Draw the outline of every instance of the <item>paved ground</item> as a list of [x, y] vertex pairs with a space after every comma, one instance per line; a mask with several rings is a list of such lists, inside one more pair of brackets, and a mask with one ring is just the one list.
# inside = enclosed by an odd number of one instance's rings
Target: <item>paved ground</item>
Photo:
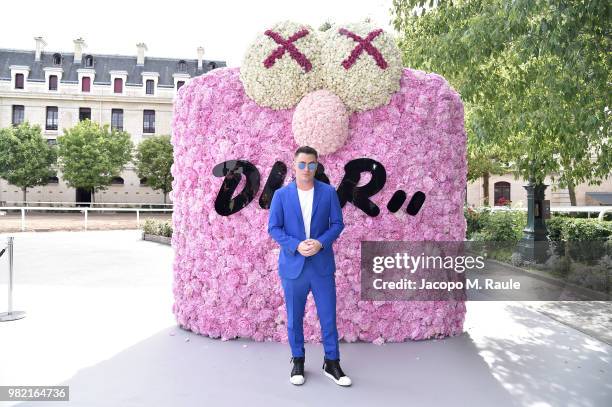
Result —
[[[59, 231], [63, 230], [76, 231], [81, 231], [85, 229], [84, 214], [76, 212], [74, 213], [43, 213], [31, 211], [26, 213], [26, 231]], [[110, 230], [133, 229], [137, 228], [137, 220], [136, 213], [120, 213], [88, 212], [88, 230]], [[0, 233], [14, 232], [21, 231], [21, 214], [12, 212], [0, 217]], [[141, 212], [140, 219], [141, 224], [148, 218], [163, 220], [171, 220], [172, 216], [171, 213]]]
[[[241, 339], [226, 342], [197, 335], [177, 328], [172, 312], [172, 247], [140, 240], [139, 230], [115, 231], [16, 233], [16, 263], [15, 309], [27, 311], [26, 319], [0, 324], [0, 385], [42, 385], [61, 384], [70, 386], [71, 402], [0, 404], [26, 406], [225, 406], [293, 406], [334, 405], [369, 406], [383, 403], [390, 406], [578, 406], [583, 407], [610, 406], [612, 399], [612, 346], [537, 312], [521, 302], [469, 302], [464, 335], [443, 340], [377, 345], [362, 343], [341, 343], [343, 368], [354, 379], [352, 388], [340, 388], [321, 375], [322, 345], [307, 344], [306, 385], [294, 388], [288, 381], [290, 352], [288, 345], [269, 342], [259, 343]], [[5, 256], [0, 261], [0, 311], [6, 308], [6, 260]], [[0, 236], [0, 246], [5, 240], [5, 234]]]
[[589, 302], [582, 301], [580, 302], [569, 301], [567, 302], [533, 302], [528, 305], [538, 311], [561, 323], [587, 334], [607, 344], [612, 346], [612, 302], [595, 301]]
[[[468, 291], [468, 299], [490, 300], [494, 298], [506, 300], [531, 300], [523, 303], [531, 309], [538, 311], [563, 324], [585, 333], [602, 342], [612, 345], [612, 298], [606, 301], [600, 299], [605, 297], [605, 293], [582, 289], [574, 285], [568, 284], [563, 280], [553, 277], [541, 270], [536, 273], [502, 263], [497, 261], [487, 262], [486, 270], [467, 274], [469, 278], [479, 278], [494, 277], [497, 282], [510, 278], [521, 283], [521, 291], [499, 294]], [[542, 298], [556, 299], [558, 301], [535, 301]], [[598, 301], [588, 301], [584, 299], [599, 299]], [[582, 299], [579, 301], [570, 301], [566, 299]]]

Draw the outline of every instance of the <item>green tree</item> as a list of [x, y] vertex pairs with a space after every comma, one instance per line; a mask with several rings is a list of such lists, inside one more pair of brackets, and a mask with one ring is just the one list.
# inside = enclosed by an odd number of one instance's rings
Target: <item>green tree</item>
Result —
[[[548, 174], [562, 187], [569, 188], [572, 205], [576, 204], [574, 186], [580, 183], [598, 184], [609, 175], [612, 167], [612, 148], [609, 131], [611, 70], [610, 2], [605, 0], [578, 1], [548, 0], [481, 0], [451, 1], [393, 0], [394, 26], [401, 33], [400, 46], [403, 51], [405, 64], [411, 67], [441, 73], [457, 89], [466, 105], [466, 127], [470, 143], [477, 142], [481, 148], [498, 146], [519, 176], [541, 185]], [[473, 134], [476, 127], [481, 130], [479, 135]]]
[[490, 175], [501, 175], [506, 173], [511, 169], [502, 162], [503, 153], [496, 148], [484, 144], [484, 146], [472, 141], [468, 143], [468, 175], [467, 180], [471, 182], [482, 178], [483, 182], [482, 189], [484, 206], [490, 206], [489, 185]]
[[5, 179], [10, 183], [21, 188], [23, 192], [23, 202], [27, 202], [27, 189], [39, 185], [44, 185], [48, 183], [49, 179], [57, 174], [52, 167], [57, 161], [57, 151], [55, 147], [48, 145], [47, 141], [43, 138], [40, 126], [36, 125], [31, 126], [27, 121], [18, 126], [0, 129], [0, 177]]
[[135, 162], [139, 178], [146, 178], [146, 184], [155, 190], [162, 190], [164, 197], [164, 205], [166, 202], [167, 193], [171, 190], [173, 178], [171, 172], [171, 167], [173, 163], [173, 149], [170, 136], [156, 136], [145, 140], [140, 143], [137, 148]]
[[475, 109], [466, 111], [466, 122], [468, 130], [468, 168], [467, 181], [476, 181], [481, 177], [483, 181], [483, 203], [485, 207], [490, 205], [489, 187], [490, 175], [503, 175], [513, 170], [507, 161], [506, 157], [507, 153], [499, 145], [493, 144], [487, 142], [486, 128], [482, 128], [479, 124], [478, 120], [472, 120], [471, 115], [475, 113]]
[[75, 188], [82, 188], [92, 192], [92, 201], [95, 202], [95, 192], [106, 189], [110, 185], [113, 178], [118, 176], [126, 164], [131, 161], [132, 156], [133, 144], [128, 133], [124, 131], [119, 131], [115, 129], [109, 130], [109, 125], [100, 126], [99, 124], [86, 119], [69, 129], [64, 129], [64, 135], [58, 138], [60, 168], [69, 186]]

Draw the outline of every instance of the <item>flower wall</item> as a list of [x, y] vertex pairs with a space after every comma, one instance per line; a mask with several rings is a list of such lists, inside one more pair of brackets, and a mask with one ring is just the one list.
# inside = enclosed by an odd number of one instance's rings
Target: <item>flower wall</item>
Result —
[[[277, 266], [279, 247], [267, 233], [268, 210], [260, 206], [260, 196], [275, 162], [282, 161], [289, 169], [283, 185], [291, 181], [293, 153], [297, 148], [292, 126], [295, 105], [301, 97], [285, 96], [269, 106], [261, 106], [248, 96], [238, 68], [221, 68], [196, 78], [179, 90], [174, 107], [172, 142], [174, 146], [173, 185], [172, 198], [174, 203], [172, 244], [175, 250], [173, 291], [175, 298], [173, 311], [180, 326], [197, 333], [224, 340], [241, 337], [287, 343], [286, 312]], [[384, 188], [370, 198], [380, 209], [378, 216], [370, 216], [349, 201], [343, 207], [345, 229], [335, 243], [338, 330], [341, 340], [381, 343], [456, 335], [462, 333], [465, 310], [464, 302], [377, 302], [360, 300], [360, 242], [364, 240], [463, 240], [465, 235], [463, 208], [467, 169], [463, 106], [459, 96], [441, 76], [404, 68], [399, 71], [397, 91], [389, 86], [374, 108], [359, 103], [352, 91], [339, 95], [347, 106], [348, 134], [337, 131], [338, 137], [345, 137], [344, 143], [319, 159], [331, 184], [337, 187], [345, 175], [345, 166], [351, 159], [366, 158], [377, 160], [387, 172]], [[260, 175], [260, 184], [254, 199], [240, 210], [226, 217], [218, 213], [214, 205], [224, 179], [213, 174], [213, 167], [227, 160], [244, 160], [250, 162]], [[306, 342], [318, 342], [322, 337], [311, 293], [307, 302], [304, 320], [304, 334]], [[408, 214], [406, 207], [411, 197], [420, 191], [426, 198], [417, 214]], [[386, 207], [397, 190], [405, 191], [407, 198], [401, 209], [393, 212]], [[286, 95], [312, 91], [321, 85], [302, 83]], [[263, 98], [275, 90], [263, 84], [253, 92]], [[270, 46], [258, 55], [263, 60], [276, 50]], [[242, 191], [246, 182], [243, 175], [236, 191]], [[307, 65], [303, 58], [297, 60], [304, 70]], [[369, 182], [364, 172], [360, 185]], [[381, 64], [380, 58], [370, 58], [372, 63]], [[372, 34], [374, 44], [382, 36]], [[317, 42], [311, 39], [308, 46], [316, 47]], [[308, 60], [315, 64], [319, 59], [312, 57]], [[355, 64], [355, 57], [344, 65]], [[364, 51], [358, 58], [370, 56]]]

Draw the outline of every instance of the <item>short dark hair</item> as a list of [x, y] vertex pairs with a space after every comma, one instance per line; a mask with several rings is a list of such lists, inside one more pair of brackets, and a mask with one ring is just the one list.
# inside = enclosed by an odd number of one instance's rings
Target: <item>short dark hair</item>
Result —
[[307, 154], [314, 155], [318, 162], [318, 155], [317, 151], [313, 148], [309, 146], [302, 146], [298, 148], [295, 153], [294, 158], [298, 156], [298, 154], [302, 153]]

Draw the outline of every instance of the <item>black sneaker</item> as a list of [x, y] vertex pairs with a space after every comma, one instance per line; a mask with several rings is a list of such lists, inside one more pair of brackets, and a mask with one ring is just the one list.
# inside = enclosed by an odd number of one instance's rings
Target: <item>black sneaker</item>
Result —
[[294, 364], [292, 369], [290, 378], [290, 382], [295, 385], [301, 385], [305, 382], [304, 373], [304, 365], [305, 357], [293, 357], [289, 360]]
[[325, 375], [331, 379], [337, 384], [343, 386], [350, 386], [352, 383], [351, 379], [345, 375], [341, 368], [339, 363], [340, 359], [334, 360], [329, 360], [324, 358], [323, 371]]

